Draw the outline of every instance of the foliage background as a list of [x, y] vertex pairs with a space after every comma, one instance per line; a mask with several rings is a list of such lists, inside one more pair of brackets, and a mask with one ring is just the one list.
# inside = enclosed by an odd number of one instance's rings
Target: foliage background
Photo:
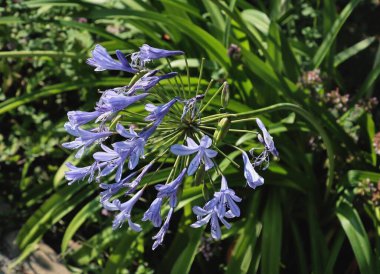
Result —
[[[379, 3], [375, 1], [285, 0], [260, 1], [176, 0], [146, 1], [136, 0], [93, 1], [45, 0], [15, 1], [6, 0], [0, 9], [0, 73], [1, 77], [0, 104], [0, 202], [9, 205], [9, 210], [1, 210], [0, 234], [19, 228], [18, 244], [22, 251], [15, 264], [25, 259], [42, 239], [59, 252], [71, 271], [89, 273], [187, 273], [208, 273], [211, 269], [216, 273], [377, 273], [380, 268], [380, 178], [378, 158], [380, 144], [379, 127], [380, 113], [373, 98], [379, 95], [380, 54]], [[153, 253], [150, 249], [152, 233], [149, 228], [137, 235], [123, 228], [112, 233], [110, 222], [112, 218], [99, 208], [96, 185], [78, 184], [68, 187], [63, 178], [64, 162], [74, 157], [59, 145], [68, 139], [63, 129], [67, 111], [75, 109], [90, 110], [98, 98], [97, 90], [127, 84], [128, 79], [117, 73], [95, 73], [84, 62], [96, 42], [110, 50], [123, 49], [125, 53], [133, 52], [144, 42], [156, 47], [182, 50], [186, 52], [192, 72], [196, 76], [200, 57], [206, 58], [205, 79], [230, 82], [232, 99], [228, 111], [235, 112], [259, 109], [276, 105], [258, 112], [268, 122], [282, 157], [263, 174], [267, 183], [256, 192], [245, 193], [243, 176], [231, 168], [228, 177], [233, 178], [239, 195], [244, 195], [243, 215], [224, 236], [222, 242], [212, 242], [201, 236], [202, 231], [184, 228], [193, 218], [188, 209], [194, 199], [202, 199], [202, 190], [198, 188], [184, 194], [183, 210], [177, 213], [165, 246]], [[166, 176], [163, 171], [154, 178], [157, 182]], [[183, 71], [183, 63], [177, 61], [174, 67]], [[299, 108], [291, 107], [285, 103], [297, 104]], [[252, 145], [247, 136], [245, 145]]]

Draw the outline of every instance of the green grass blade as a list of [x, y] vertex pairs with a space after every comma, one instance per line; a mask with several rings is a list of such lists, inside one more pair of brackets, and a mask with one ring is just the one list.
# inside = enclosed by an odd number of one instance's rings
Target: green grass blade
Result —
[[267, 202], [264, 210], [263, 217], [262, 245], [261, 273], [269, 274], [276, 274], [280, 272], [281, 255], [282, 235], [282, 216], [281, 201], [277, 192], [272, 191], [267, 199]]
[[322, 43], [315, 54], [312, 61], [313, 67], [314, 68], [318, 68], [321, 64], [328, 53], [334, 42], [340, 30], [347, 19], [355, 8], [361, 1], [362, 0], [351, 0], [342, 11], [336, 19], [330, 31], [326, 36]]
[[62, 241], [61, 246], [61, 252], [65, 252], [67, 248], [70, 241], [76, 232], [80, 227], [87, 219], [89, 217], [92, 215], [101, 208], [101, 204], [98, 199], [95, 199], [85, 205], [74, 217], [65, 231]]
[[255, 259], [253, 256], [253, 253], [262, 230], [262, 224], [258, 222], [257, 214], [258, 210], [260, 204], [261, 196], [257, 195], [254, 195], [251, 200], [251, 204], [250, 204], [247, 217], [245, 221], [244, 227], [239, 231], [239, 236], [235, 245], [233, 249], [231, 259], [227, 267], [226, 274], [243, 273], [248, 273], [250, 266]]
[[355, 209], [352, 204], [348, 204], [348, 202], [342, 201], [337, 205], [336, 212], [338, 218], [348, 238], [357, 261], [361, 273], [371, 274], [375, 272], [373, 272], [373, 266], [372, 251], [368, 237], [365, 229], [358, 213]]
[[334, 59], [334, 67], [337, 67], [344, 62], [355, 55], [369, 47], [376, 39], [375, 37], [370, 37], [363, 40], [344, 50], [336, 55]]
[[201, 241], [201, 237], [203, 233], [204, 229], [197, 228], [199, 229], [192, 229], [190, 233], [189, 234], [190, 238], [186, 245], [185, 249], [183, 250], [177, 258], [171, 271], [171, 273], [175, 274], [178, 273], [189, 273], [194, 260], [196, 255], [198, 252], [198, 248]]

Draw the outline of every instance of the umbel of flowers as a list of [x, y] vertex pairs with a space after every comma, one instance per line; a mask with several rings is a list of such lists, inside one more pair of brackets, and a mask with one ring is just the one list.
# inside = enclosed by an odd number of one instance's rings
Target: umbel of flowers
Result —
[[[211, 236], [215, 239], [221, 239], [220, 223], [229, 229], [231, 225], [227, 220], [241, 216], [238, 204], [241, 200], [228, 185], [227, 180], [218, 164], [218, 157], [227, 159], [236, 166], [240, 166], [226, 156], [218, 146], [225, 135], [234, 129], [230, 128], [231, 122], [246, 121], [250, 119], [232, 120], [240, 116], [221, 113], [204, 116], [204, 111], [219, 92], [222, 94], [224, 108], [228, 99], [228, 86], [225, 82], [206, 103], [209, 88], [200, 95], [199, 84], [196, 90], [191, 89], [189, 76], [187, 86], [176, 72], [163, 73], [156, 69], [152, 70], [147, 67], [153, 60], [185, 54], [181, 51], [173, 51], [154, 48], [145, 44], [136, 52], [131, 55], [131, 63], [121, 51], [116, 51], [117, 60], [111, 57], [104, 47], [97, 45], [87, 63], [95, 68], [95, 71], [112, 70], [124, 71], [135, 75], [127, 86], [113, 88], [103, 91], [93, 111], [69, 111], [65, 128], [69, 134], [75, 137], [73, 141], [62, 144], [64, 148], [76, 150], [75, 158], [79, 158], [86, 154], [92, 153], [93, 164], [83, 167], [77, 167], [68, 163], [69, 170], [64, 174], [69, 184], [83, 180], [100, 182], [100, 202], [105, 209], [116, 212], [112, 227], [116, 229], [127, 223], [132, 230], [141, 231], [141, 227], [132, 213], [134, 206], [143, 195], [146, 188], [153, 186], [140, 184], [144, 177], [159, 170], [163, 165], [170, 166], [165, 160], [171, 156], [176, 158], [165, 184], [155, 184], [156, 196], [140, 221], [150, 221], [154, 227], [161, 227], [154, 237], [153, 250], [162, 243], [169, 228], [171, 218], [180, 198], [180, 189], [184, 187], [184, 179], [189, 176], [195, 177], [215, 171], [219, 178], [220, 187], [203, 206], [193, 206], [196, 219], [191, 227], [197, 228], [211, 223]], [[261, 147], [252, 149], [247, 154], [243, 149], [230, 145], [241, 152], [243, 160], [242, 172], [249, 187], [253, 189], [264, 184], [264, 179], [256, 172], [257, 168], [268, 168], [270, 155], [278, 156], [273, 140], [260, 119], [250, 118], [256, 121], [261, 133], [256, 133]], [[102, 183], [107, 176], [114, 176], [114, 183]], [[210, 126], [219, 120], [221, 131]], [[134, 111], [143, 105], [146, 111]], [[169, 89], [160, 84], [164, 79]], [[245, 132], [236, 128], [235, 132]], [[167, 212], [163, 221], [163, 212]], [[216, 130], [212, 136], [211, 130]], [[256, 151], [261, 151], [257, 156]]]

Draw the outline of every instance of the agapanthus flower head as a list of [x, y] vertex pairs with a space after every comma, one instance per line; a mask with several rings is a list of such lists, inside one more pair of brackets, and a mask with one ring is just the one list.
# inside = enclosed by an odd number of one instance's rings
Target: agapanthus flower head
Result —
[[138, 72], [136, 69], [132, 68], [127, 60], [121, 51], [117, 50], [116, 53], [117, 57], [119, 61], [114, 60], [108, 53], [106, 49], [102, 46], [100, 45], [96, 45], [94, 50], [92, 52], [92, 58], [87, 59], [87, 64], [96, 67], [94, 71], [114, 70], [118, 70], [125, 71], [130, 73], [134, 73]]
[[[244, 173], [248, 186], [254, 189], [264, 183], [264, 179], [256, 172], [255, 168], [261, 167], [263, 163], [269, 164], [270, 155], [278, 156], [272, 137], [259, 119], [255, 119], [262, 133], [258, 135], [261, 154], [253, 157], [252, 162], [246, 152], [242, 152], [243, 162], [242, 166], [228, 156], [233, 149], [242, 150], [234, 145], [237, 140], [233, 140], [227, 151], [223, 151], [228, 141], [236, 136], [227, 136], [230, 131], [245, 132], [249, 124], [237, 129], [230, 128], [247, 119], [236, 120], [235, 124], [231, 119], [240, 115], [225, 113], [229, 98], [228, 85], [226, 81], [209, 95], [208, 90], [214, 85], [212, 80], [205, 90], [201, 80], [194, 91], [190, 82], [177, 78], [177, 72], [165, 72], [145, 67], [147, 63], [153, 60], [183, 54], [183, 52], [158, 49], [145, 45], [131, 56], [131, 66], [120, 50], [116, 51], [117, 60], [113, 59], [102, 46], [97, 45], [87, 62], [98, 70], [120, 70], [136, 74], [132, 80], [121, 87], [114, 87], [103, 91], [93, 111], [68, 111], [69, 122], [65, 124], [67, 132], [76, 137], [74, 141], [62, 144], [65, 148], [78, 150], [75, 157], [80, 157], [88, 147], [101, 147], [92, 153], [92, 163], [83, 167], [76, 167], [69, 163], [65, 176], [69, 184], [84, 180], [100, 182], [100, 202], [104, 209], [117, 212], [112, 227], [117, 229], [127, 222], [132, 230], [138, 231], [142, 229], [140, 225], [133, 222], [132, 209], [143, 194], [145, 188], [151, 188], [150, 193], [155, 193], [153, 201], [142, 217], [142, 221], [150, 221], [154, 227], [161, 227], [154, 237], [153, 250], [162, 244], [174, 212], [182, 195], [192, 184], [191, 180], [185, 181], [186, 176], [196, 175], [192, 178], [193, 184], [207, 189], [203, 206], [194, 206], [193, 211], [198, 220], [190, 226], [195, 228], [211, 224], [211, 236], [215, 239], [221, 239], [221, 222], [228, 230], [231, 226], [227, 220], [239, 217], [241, 213], [238, 203], [242, 200], [228, 184], [219, 158], [223, 158]], [[221, 93], [222, 98], [220, 112], [204, 117], [205, 113], [213, 112], [218, 108], [208, 107], [216, 95]], [[155, 176], [156, 172], [161, 172], [161, 168], [170, 168], [168, 177]], [[214, 179], [215, 174], [221, 178], [220, 190], [215, 190]], [[168, 80], [166, 85], [159, 85], [160, 81], [174, 77], [174, 81]], [[161, 212], [168, 212], [164, 222]], [[143, 180], [149, 183], [142, 188]], [[238, 187], [245, 187], [242, 181]], [[122, 202], [127, 197], [131, 197], [128, 201]], [[219, 119], [217, 128], [213, 127]], [[197, 188], [187, 193], [200, 190]]]
[[183, 51], [175, 50], [166, 50], [152, 47], [146, 44], [144, 44], [144, 45], [140, 47], [140, 51], [133, 53], [131, 58], [132, 60], [132, 64], [136, 66], [143, 67], [149, 62], [156, 59], [165, 58], [176, 55], [183, 55], [184, 53]]

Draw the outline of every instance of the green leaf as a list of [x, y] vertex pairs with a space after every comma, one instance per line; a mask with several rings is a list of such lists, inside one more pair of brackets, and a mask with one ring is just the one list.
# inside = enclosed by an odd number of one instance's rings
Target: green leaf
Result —
[[71, 221], [64, 234], [61, 245], [61, 252], [65, 252], [67, 248], [70, 241], [76, 232], [80, 227], [87, 219], [89, 217], [101, 209], [101, 204], [98, 199], [95, 199], [85, 205], [76, 215]]
[[262, 230], [262, 224], [258, 221], [257, 214], [259, 208], [261, 197], [257, 194], [252, 197], [249, 208], [247, 217], [244, 221], [244, 227], [240, 230], [238, 234], [239, 236], [235, 245], [233, 249], [231, 259], [227, 267], [226, 274], [243, 273], [248, 273], [251, 264], [254, 260], [253, 253]]
[[349, 183], [353, 186], [357, 186], [358, 182], [359, 182], [366, 179], [370, 179], [370, 181], [375, 182], [380, 181], [380, 173], [370, 172], [371, 171], [354, 170], [350, 170], [348, 173], [348, 179]]
[[348, 238], [355, 256], [361, 273], [371, 274], [375, 272], [373, 272], [373, 259], [372, 251], [368, 237], [359, 215], [353, 205], [345, 201], [342, 201], [337, 204], [336, 213], [338, 218]]
[[281, 256], [282, 234], [282, 216], [281, 201], [276, 191], [272, 191], [267, 199], [267, 202], [264, 211], [263, 218], [262, 247], [261, 273], [275, 274], [280, 272]]
[[201, 241], [201, 237], [204, 230], [204, 229], [199, 228], [197, 229], [192, 229], [190, 233], [189, 232], [190, 236], [189, 242], [187, 242], [185, 249], [181, 252], [177, 258], [171, 271], [171, 273], [175, 274], [178, 273], [189, 273], [195, 257], [198, 252], [198, 248]]
[[318, 68], [321, 64], [326, 56], [329, 52], [339, 32], [343, 25], [354, 9], [361, 1], [362, 0], [351, 0], [342, 11], [336, 19], [333, 25], [315, 54], [312, 61], [313, 67], [314, 68]]
[[350, 58], [354, 56], [363, 50], [369, 47], [376, 39], [375, 37], [370, 37], [363, 40], [344, 50], [336, 55], [334, 59], [334, 67], [337, 67], [344, 62]]

